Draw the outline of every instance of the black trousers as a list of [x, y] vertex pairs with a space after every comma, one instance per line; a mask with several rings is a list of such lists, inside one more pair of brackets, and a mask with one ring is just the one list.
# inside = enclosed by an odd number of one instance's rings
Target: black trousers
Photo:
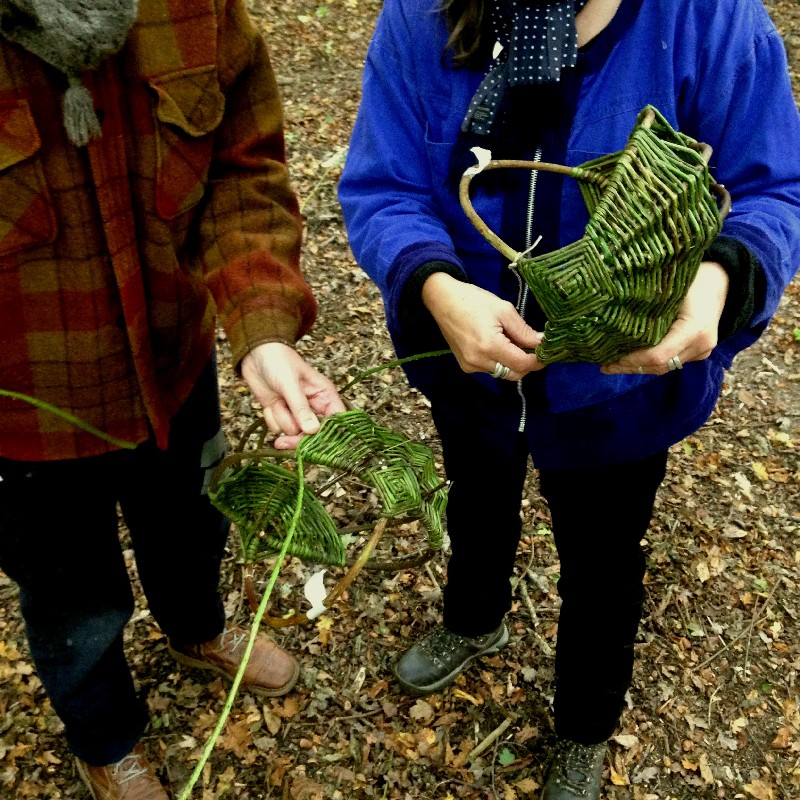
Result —
[[123, 630], [134, 609], [134, 598], [119, 541], [117, 503], [131, 534], [140, 580], [152, 614], [168, 637], [193, 644], [215, 638], [224, 628], [224, 610], [218, 590], [219, 570], [230, 525], [202, 493], [208, 466], [222, 455], [216, 371], [212, 361], [173, 422], [168, 450], [160, 451], [150, 441], [133, 450], [76, 460], [39, 463], [0, 459], [0, 567], [19, 584], [21, 607], [33, 661], [54, 708], [63, 721], [69, 746], [78, 757], [96, 766], [111, 763], [126, 755], [140, 738], [147, 722], [146, 704], [138, 695], [123, 651]]
[[[662, 452], [640, 461], [591, 469], [539, 470], [541, 492], [549, 506], [560, 565], [558, 588], [561, 600], [556, 653], [555, 725], [557, 734], [589, 745], [608, 739], [617, 726], [632, 675], [634, 641], [641, 616], [645, 560], [640, 544], [651, 518], [655, 494], [665, 475], [667, 453]], [[458, 404], [439, 405], [432, 397], [432, 414], [442, 441], [445, 471], [452, 483], [447, 508], [447, 521], [452, 550], [444, 594], [444, 625], [461, 635], [476, 636], [496, 629], [511, 606], [511, 580], [521, 531], [520, 506], [529, 458], [527, 439], [515, 430], [519, 420], [508, 414], [508, 405], [487, 399], [478, 406], [461, 396]]]

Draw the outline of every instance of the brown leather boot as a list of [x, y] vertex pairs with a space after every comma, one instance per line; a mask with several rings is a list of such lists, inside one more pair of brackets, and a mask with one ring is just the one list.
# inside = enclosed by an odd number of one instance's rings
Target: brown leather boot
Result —
[[[258, 634], [240, 685], [257, 695], [273, 697], [285, 694], [293, 688], [300, 673], [300, 667], [295, 658], [265, 635]], [[196, 646], [169, 642], [169, 651], [178, 662], [195, 668], [213, 671], [228, 679], [233, 679], [243, 658], [249, 633], [238, 626], [228, 623], [222, 633], [211, 641]]]
[[156, 777], [141, 745], [137, 744], [129, 754], [118, 762], [104, 766], [93, 766], [77, 758], [77, 771], [87, 786], [94, 800], [169, 800], [167, 793]]

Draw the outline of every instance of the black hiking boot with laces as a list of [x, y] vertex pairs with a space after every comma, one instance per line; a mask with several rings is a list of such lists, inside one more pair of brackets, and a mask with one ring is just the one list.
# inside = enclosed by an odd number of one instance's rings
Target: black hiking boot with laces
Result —
[[567, 739], [559, 738], [552, 752], [541, 800], [598, 800], [600, 796], [600, 787], [603, 762], [606, 750], [606, 743], [591, 745], [583, 745]]
[[450, 684], [465, 667], [474, 659], [482, 655], [496, 652], [508, 642], [509, 634], [504, 622], [495, 630], [482, 636], [472, 638], [456, 634], [439, 625], [409, 649], [396, 664], [394, 671], [396, 678], [406, 691], [415, 695], [424, 695], [438, 691]]

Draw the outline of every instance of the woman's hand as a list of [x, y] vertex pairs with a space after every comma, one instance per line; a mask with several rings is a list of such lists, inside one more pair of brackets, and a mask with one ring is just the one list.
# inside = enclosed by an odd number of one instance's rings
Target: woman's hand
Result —
[[664, 339], [656, 346], [631, 352], [614, 363], [602, 366], [601, 371], [606, 374], [636, 373], [663, 374], [688, 362], [707, 359], [717, 343], [718, 327], [727, 295], [729, 278], [723, 267], [715, 262], [702, 262], [673, 324]]
[[242, 374], [256, 399], [262, 405], [264, 418], [270, 432], [277, 435], [274, 445], [278, 449], [294, 449], [303, 435], [315, 433], [320, 425], [318, 417], [324, 417], [345, 410], [345, 406], [332, 382], [304, 361], [292, 347], [281, 343], [265, 343], [254, 348], [241, 361]]
[[507, 367], [510, 372], [502, 377], [511, 380], [518, 380], [531, 371], [543, 368], [537, 357], [522, 348], [533, 349], [540, 343], [543, 335], [528, 326], [512, 304], [477, 286], [460, 281], [445, 272], [437, 272], [430, 276], [423, 285], [422, 300], [434, 318], [464, 372], [493, 372], [498, 364]]

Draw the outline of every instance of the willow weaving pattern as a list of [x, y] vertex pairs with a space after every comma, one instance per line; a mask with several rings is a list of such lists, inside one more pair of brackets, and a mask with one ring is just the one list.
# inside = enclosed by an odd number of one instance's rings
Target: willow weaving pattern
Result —
[[383, 515], [389, 517], [402, 515], [419, 518], [426, 529], [431, 549], [439, 549], [442, 544], [444, 529], [442, 520], [447, 498], [435, 468], [432, 451], [425, 446], [411, 441], [385, 428], [375, 425], [365, 412], [354, 410], [334, 415], [325, 420], [317, 434], [302, 439], [296, 450], [305, 462], [319, 464], [343, 470], [354, 475], [376, 490], [381, 501]]
[[[217, 489], [209, 494], [214, 505], [236, 524], [240, 542], [243, 562], [249, 564], [280, 551], [286, 531], [291, 523], [297, 499], [298, 477], [295, 473], [269, 462], [261, 461], [246, 465], [232, 475], [222, 480]], [[343, 566], [345, 562], [345, 550], [332, 519], [312, 492], [304, 492], [301, 515], [288, 552], [302, 559], [317, 563]]]
[[[334, 415], [325, 419], [317, 433], [300, 441], [295, 455], [306, 464], [319, 464], [356, 478], [374, 489], [379, 499], [382, 516], [419, 519], [426, 530], [430, 549], [440, 549], [443, 538], [443, 516], [448, 496], [435, 469], [432, 450], [376, 425], [363, 411], [355, 410]], [[298, 474], [260, 458], [225, 476], [209, 494], [213, 503], [237, 525], [244, 563], [253, 563], [279, 551], [295, 509], [298, 485]], [[345, 565], [345, 548], [333, 520], [309, 487], [304, 493], [301, 515], [288, 552], [304, 560], [322, 564]]]
[[624, 149], [573, 168], [526, 162], [491, 162], [491, 167], [524, 165], [563, 173], [577, 180], [591, 218], [580, 240], [548, 254], [532, 257], [510, 251], [465, 205], [469, 217], [493, 245], [512, 258], [512, 264], [529, 286], [547, 319], [544, 338], [535, 351], [541, 362], [575, 361], [606, 364], [633, 350], [657, 344], [666, 335], [697, 272], [704, 252], [720, 230], [727, 200], [721, 212], [712, 190], [727, 198], [725, 190], [711, 180], [707, 165], [712, 149], [673, 129], [655, 108], [647, 106], [641, 113]]

